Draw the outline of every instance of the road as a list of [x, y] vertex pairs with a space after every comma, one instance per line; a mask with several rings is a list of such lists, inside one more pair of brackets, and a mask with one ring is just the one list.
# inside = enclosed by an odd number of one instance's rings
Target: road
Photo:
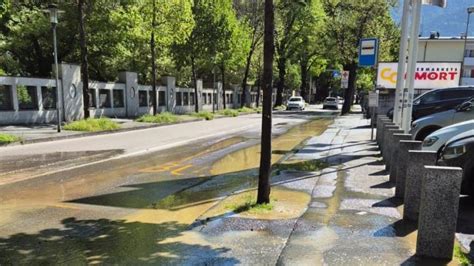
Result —
[[[182, 254], [180, 250], [193, 249], [193, 254], [206, 253], [208, 257], [217, 257], [217, 249], [205, 246], [201, 240], [188, 235], [190, 228], [196, 220], [225, 198], [237, 191], [254, 187], [259, 158], [260, 115], [251, 115], [235, 118], [227, 118], [210, 121], [188, 123], [130, 132], [3, 148], [0, 160], [7, 175], [0, 176], [3, 183], [0, 188], [0, 264], [74, 263], [124, 263], [135, 264], [165, 262], [175, 263], [174, 256]], [[307, 138], [321, 133], [330, 123], [328, 118], [304, 123], [317, 116], [329, 116], [332, 114], [311, 110], [306, 112], [284, 112], [274, 116], [274, 162], [283, 158]]]

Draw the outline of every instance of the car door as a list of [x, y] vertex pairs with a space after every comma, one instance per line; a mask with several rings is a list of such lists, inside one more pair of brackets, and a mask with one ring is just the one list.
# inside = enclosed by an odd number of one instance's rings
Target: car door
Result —
[[426, 93], [419, 100], [419, 102], [414, 102], [413, 111], [413, 120], [435, 113], [438, 107], [441, 100], [441, 91], [437, 90]]
[[471, 98], [471, 94], [470, 94], [472, 90], [466, 89], [449, 89], [441, 92], [441, 96], [442, 102], [441, 102], [439, 107], [437, 108], [441, 111], [443, 111], [456, 108], [456, 107], [464, 102], [470, 98]]
[[[453, 120], [454, 118], [454, 123], [458, 123], [470, 120], [474, 120], [474, 107], [471, 107], [470, 109], [466, 110], [458, 110], [455, 114]], [[474, 99], [471, 100], [471, 105], [473, 105], [474, 106]]]

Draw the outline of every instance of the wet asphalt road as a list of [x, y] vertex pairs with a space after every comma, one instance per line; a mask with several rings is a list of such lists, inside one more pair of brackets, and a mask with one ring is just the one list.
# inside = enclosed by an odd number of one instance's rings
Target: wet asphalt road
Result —
[[[215, 258], [214, 263], [235, 264], [230, 257], [223, 261], [218, 261], [219, 254], [224, 253], [226, 248], [213, 246], [190, 230], [195, 226], [201, 216], [233, 192], [255, 186], [255, 169], [258, 164], [258, 132], [255, 128], [255, 117], [249, 116], [246, 121], [239, 121], [244, 130], [229, 129], [227, 136], [217, 135], [204, 139], [195, 140], [186, 145], [163, 150], [159, 149], [160, 142], [166, 147], [176, 135], [171, 135], [167, 144], [164, 138], [158, 142], [151, 141], [150, 145], [159, 151], [145, 153], [131, 146], [130, 142], [136, 141], [144, 146], [147, 140], [140, 136], [122, 144], [124, 136], [113, 142], [119, 143], [119, 149], [110, 143], [97, 147], [97, 137], [93, 137], [93, 148], [89, 149], [78, 140], [59, 143], [50, 153], [41, 152], [47, 144], [35, 144], [30, 153], [27, 146], [9, 149], [1, 155], [2, 179], [14, 176], [13, 181], [0, 186], [0, 264], [83, 264], [106, 263], [135, 264], [200, 263], [198, 258]], [[276, 115], [275, 124], [275, 133], [282, 136], [275, 138], [275, 161], [281, 159], [308, 137], [323, 132], [329, 120], [321, 120], [308, 126], [297, 126], [321, 113], [307, 112]], [[95, 163], [91, 163], [104, 157], [116, 159]], [[190, 134], [178, 129], [176, 134]], [[208, 132], [200, 127], [199, 132]], [[85, 163], [89, 165], [76, 168]], [[40, 177], [28, 179], [36, 175]]]

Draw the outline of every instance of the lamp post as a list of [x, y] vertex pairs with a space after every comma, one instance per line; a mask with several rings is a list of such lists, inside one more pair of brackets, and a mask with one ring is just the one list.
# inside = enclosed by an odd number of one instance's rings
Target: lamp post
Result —
[[460, 79], [461, 84], [459, 85], [462, 85], [462, 81], [464, 78], [465, 62], [466, 52], [468, 35], [470, 20], [471, 13], [474, 13], [474, 6], [467, 8], [468, 17], [467, 18], [466, 28], [464, 38], [463, 58], [463, 61], [461, 74], [463, 78]]
[[50, 4], [47, 11], [50, 15], [50, 22], [52, 27], [53, 39], [54, 54], [55, 70], [56, 94], [56, 100], [57, 122], [57, 132], [61, 132], [61, 120], [62, 122], [61, 113], [61, 105], [59, 85], [59, 73], [57, 50], [57, 46], [56, 29], [58, 22], [58, 15], [59, 11], [56, 4]]

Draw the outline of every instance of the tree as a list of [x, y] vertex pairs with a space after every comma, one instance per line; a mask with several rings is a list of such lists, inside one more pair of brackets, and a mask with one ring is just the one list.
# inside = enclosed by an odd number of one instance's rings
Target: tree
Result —
[[[352, 1], [332, 0], [323, 0], [325, 11], [330, 21], [327, 24], [326, 45], [335, 48], [332, 55], [336, 60], [342, 64], [344, 69], [349, 71], [349, 85], [344, 94], [345, 101], [342, 110], [342, 114], [348, 113], [353, 102], [356, 89], [358, 66], [357, 58], [358, 54], [358, 47], [360, 40], [364, 37], [377, 37], [387, 39], [383, 37], [393, 33], [395, 27], [394, 23], [389, 14], [390, 6], [394, 4], [394, 1], [378, 0], [356, 0]], [[382, 50], [391, 50], [384, 47], [392, 45], [394, 43], [386, 42], [381, 42], [382, 46]]]
[[281, 0], [277, 7], [277, 26], [276, 35], [277, 33], [276, 45], [277, 63], [278, 75], [277, 92], [275, 106], [283, 105], [283, 92], [286, 87], [286, 83], [288, 62], [295, 54], [303, 42], [302, 37], [309, 32], [304, 31], [309, 28], [314, 29], [319, 15], [321, 11], [320, 5], [318, 0], [302, 0], [298, 1], [290, 0]]
[[[253, 57], [256, 51], [260, 47], [263, 36], [264, 8], [264, 1], [260, 0], [252, 0], [250, 1], [235, 1], [234, 5], [236, 8], [238, 16], [242, 23], [246, 25], [248, 29], [248, 34], [250, 38], [250, 44], [245, 63], [245, 67], [244, 71], [241, 85], [242, 89], [241, 102], [241, 107], [245, 107], [247, 102], [248, 88], [248, 81], [250, 73], [252, 62]], [[257, 103], [258, 106], [258, 100]]]
[[89, 76], [88, 57], [87, 42], [86, 38], [85, 25], [85, 20], [86, 20], [84, 12], [84, 0], [78, 0], [78, 5], [79, 27], [80, 40], [81, 66], [81, 71], [83, 88], [84, 110], [84, 114], [85, 118], [89, 118], [90, 114], [89, 109], [90, 98], [89, 93]]
[[272, 139], [272, 103], [273, 81], [273, 68], [274, 46], [274, 13], [273, 0], [265, 0], [265, 9], [264, 54], [263, 86], [263, 100], [262, 123], [261, 148], [261, 152], [259, 174], [258, 192], [257, 199], [257, 204], [270, 203], [270, 181], [272, 162], [271, 163], [272, 151], [271, 141]]

